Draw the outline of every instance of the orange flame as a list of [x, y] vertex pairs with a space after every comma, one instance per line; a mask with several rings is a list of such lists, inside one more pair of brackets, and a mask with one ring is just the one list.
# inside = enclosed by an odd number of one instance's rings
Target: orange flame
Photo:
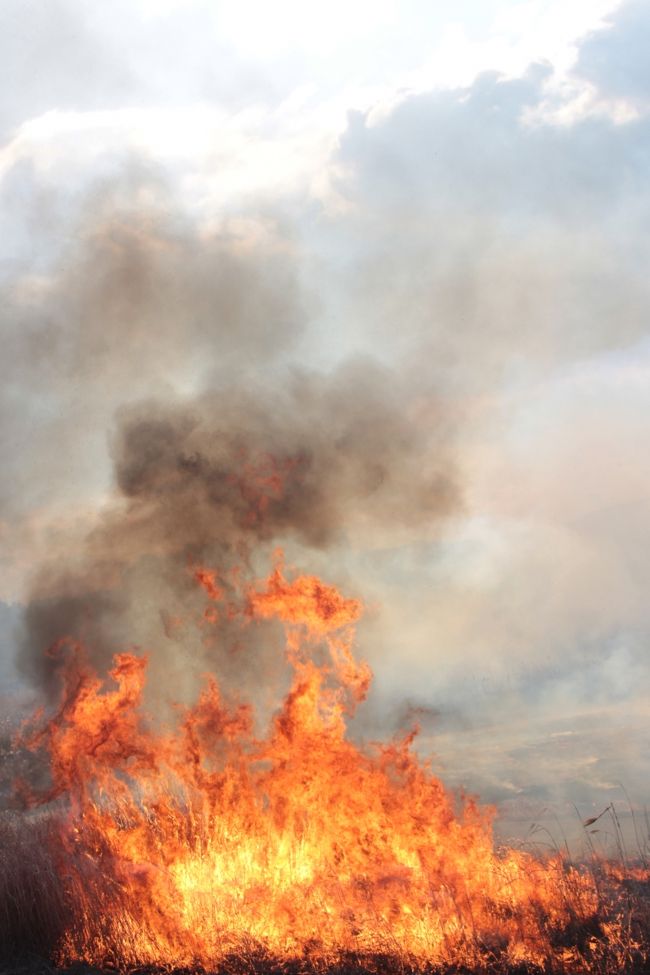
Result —
[[[362, 605], [311, 575], [287, 579], [280, 560], [265, 583], [241, 588], [243, 620], [276, 619], [285, 626], [287, 658], [293, 670], [292, 684], [265, 737], [256, 739], [249, 705], [224, 701], [216, 681], [210, 678], [194, 707], [184, 710], [174, 731], [155, 732], [140, 709], [147, 660], [127, 653], [116, 655], [109, 689], [85, 663], [82, 647], [70, 646], [60, 710], [46, 723], [38, 716], [23, 741], [50, 754], [51, 787], [29, 798], [33, 804], [68, 796], [70, 813], [61, 839], [67, 890], [75, 905], [74, 919], [59, 948], [59, 962], [79, 960], [98, 965], [216, 966], [232, 955], [308, 958], [322, 965], [353, 951], [357, 956], [398, 955], [416, 965], [484, 965], [499, 953], [513, 964], [545, 964], [558, 931], [595, 910], [594, 882], [554, 858], [542, 864], [520, 851], [494, 852], [490, 811], [479, 809], [472, 800], [456, 801], [411, 749], [414, 732], [393, 742], [362, 747], [347, 738], [345, 718], [367, 694], [371, 676], [368, 666], [355, 660], [351, 645]], [[195, 573], [212, 602], [225, 599], [216, 575], [206, 568]]]

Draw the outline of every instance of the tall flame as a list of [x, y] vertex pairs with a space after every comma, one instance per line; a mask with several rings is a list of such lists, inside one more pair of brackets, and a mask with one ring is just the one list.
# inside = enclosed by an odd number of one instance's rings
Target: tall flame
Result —
[[[352, 952], [357, 956], [398, 955], [418, 965], [480, 964], [499, 954], [514, 963], [544, 963], [560, 931], [594, 911], [597, 896], [591, 879], [554, 858], [542, 863], [522, 852], [496, 853], [492, 839], [491, 814], [469, 799], [455, 800], [412, 750], [414, 731], [398, 740], [361, 747], [346, 736], [346, 719], [369, 691], [371, 670], [352, 655], [354, 628], [363, 607], [311, 575], [288, 576], [279, 560], [268, 579], [254, 585], [241, 584], [237, 612], [247, 621], [274, 619], [284, 625], [292, 682], [264, 737], [256, 738], [250, 705], [225, 701], [215, 678], [208, 678], [195, 706], [182, 710], [174, 730], [155, 731], [141, 709], [147, 659], [126, 652], [115, 656], [109, 688], [85, 662], [83, 648], [71, 643], [57, 647], [66, 657], [62, 702], [53, 718], [35, 717], [23, 740], [32, 748], [49, 752], [51, 783], [42, 793], [24, 791], [31, 804], [66, 798], [67, 817], [61, 834], [60, 869], [75, 910], [59, 949], [59, 962], [80, 960], [99, 965], [216, 966], [234, 954], [330, 962]], [[217, 572], [202, 566], [194, 574], [212, 604], [234, 615]]]

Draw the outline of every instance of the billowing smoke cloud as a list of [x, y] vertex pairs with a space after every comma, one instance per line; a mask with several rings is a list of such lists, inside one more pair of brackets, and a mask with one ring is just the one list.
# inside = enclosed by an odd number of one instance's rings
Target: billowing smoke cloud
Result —
[[[56, 663], [45, 651], [61, 636], [82, 640], [101, 671], [118, 648], [135, 644], [151, 650], [153, 682], [176, 666], [190, 685], [200, 670], [217, 665], [202, 632], [180, 632], [172, 622], [199, 610], [200, 595], [187, 567], [204, 563], [224, 571], [280, 543], [325, 551], [351, 535], [371, 535], [386, 525], [409, 527], [437, 524], [460, 506], [449, 416], [433, 394], [409, 391], [406, 377], [359, 355], [325, 373], [299, 365], [295, 353], [305, 332], [310, 299], [298, 282], [291, 239], [274, 229], [205, 233], [174, 207], [165, 185], [137, 167], [128, 177], [95, 193], [84, 207], [75, 243], [66, 248], [44, 280], [11, 284], [8, 306], [12, 380], [31, 408], [38, 388], [44, 414], [29, 456], [16, 455], [14, 478], [5, 480], [5, 517], [22, 513], [40, 499], [15, 490], [17, 480], [33, 486], [42, 498], [70, 485], [72, 463], [78, 464], [82, 495], [92, 481], [101, 489], [103, 479], [90, 471], [98, 456], [97, 425], [110, 428], [111, 483], [106, 502], [59, 532], [57, 542], [32, 575], [17, 659], [20, 673], [50, 690]], [[7, 410], [7, 429], [16, 438], [22, 426], [34, 431], [34, 413], [23, 418]], [[221, 644], [232, 647], [240, 637], [222, 631]], [[180, 643], [189, 659], [178, 660]]]
[[617, 781], [646, 773], [638, 748], [641, 701], [647, 693], [648, 464], [648, 165], [650, 136], [644, 61], [619, 56], [632, 34], [640, 38], [649, 21], [642, 4], [628, 2], [584, 44], [568, 87], [554, 87], [550, 68], [536, 66], [522, 79], [483, 74], [468, 89], [404, 95], [389, 108], [353, 113], [325, 167], [329, 192], [317, 199], [305, 189], [196, 216], [214, 188], [215, 149], [198, 164], [174, 156], [154, 166], [140, 153], [100, 161], [112, 178], [91, 174], [92, 194], [56, 193], [37, 166], [15, 165], [6, 176], [29, 200], [31, 234], [46, 242], [27, 272], [5, 273], [3, 299], [5, 425], [4, 532], [17, 555], [3, 573], [8, 581], [32, 569], [17, 664], [39, 688], [52, 688], [52, 662], [42, 653], [57, 636], [78, 635], [102, 668], [114, 650], [134, 643], [151, 652], [154, 688], [189, 694], [197, 672], [211, 667], [233, 682], [275, 681], [271, 657], [237, 650], [238, 635], [224, 623], [208, 631], [186, 622], [200, 617], [205, 601], [191, 575], [198, 562], [226, 570], [240, 562], [261, 573], [277, 543], [302, 567], [331, 575], [370, 603], [360, 637], [377, 675], [373, 732], [423, 713], [432, 748], [445, 752], [455, 780], [479, 787], [488, 798], [611, 795]]
[[0, 373], [7, 445], [15, 447], [29, 438], [29, 450], [11, 449], [0, 496], [4, 517], [51, 500], [61, 491], [68, 500], [78, 482], [83, 495], [90, 484], [104, 485], [105, 443], [96, 433], [107, 429], [119, 405], [151, 394], [167, 394], [175, 388], [200, 388], [214, 378], [237, 371], [245, 384], [247, 372], [264, 360], [267, 370], [299, 333], [305, 317], [289, 242], [276, 235], [260, 241], [222, 226], [209, 233], [183, 214], [169, 188], [146, 167], [134, 165], [91, 192], [77, 216], [64, 247], [46, 260], [42, 273], [10, 278], [4, 286], [1, 316], [5, 347]]
[[[289, 375], [281, 388], [271, 382], [222, 388], [182, 402], [147, 401], [120, 411], [112, 446], [118, 495], [86, 540], [75, 571], [73, 553], [62, 566], [60, 560], [39, 570], [26, 616], [26, 632], [19, 660], [23, 672], [42, 678], [51, 660], [42, 652], [62, 634], [84, 640], [102, 667], [120, 642], [144, 640], [162, 654], [168, 645], [163, 632], [167, 618], [183, 614], [182, 598], [191, 589], [185, 566], [205, 563], [222, 571], [253, 558], [257, 549], [292, 540], [305, 547], [325, 548], [357, 528], [361, 533], [385, 522], [410, 526], [433, 524], [458, 509], [459, 497], [444, 418], [431, 429], [409, 414], [405, 392], [387, 371], [358, 360], [325, 377], [307, 373]], [[144, 628], [141, 596], [157, 586], [162, 613], [156, 633]]]

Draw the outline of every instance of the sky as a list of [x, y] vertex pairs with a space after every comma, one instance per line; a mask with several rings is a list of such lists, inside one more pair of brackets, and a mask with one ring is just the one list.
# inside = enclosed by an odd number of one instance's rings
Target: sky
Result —
[[[650, 207], [650, 8], [641, 0], [460, 0], [452, 5], [412, 0], [345, 3], [169, 0], [5, 0], [0, 10], [0, 412], [0, 679], [7, 712], [50, 692], [42, 654], [62, 628], [91, 642], [98, 664], [130, 642], [150, 649], [156, 693], [191, 693], [198, 670], [217, 665], [196, 640], [172, 640], [164, 620], [193, 601], [174, 574], [184, 543], [218, 561], [233, 538], [233, 502], [217, 484], [238, 443], [259, 451], [299, 451], [310, 460], [302, 491], [259, 543], [262, 559], [280, 542], [300, 568], [321, 573], [367, 604], [358, 647], [374, 670], [375, 684], [356, 735], [390, 735], [416, 714], [422, 726], [419, 747], [449, 784], [476, 792], [511, 819], [527, 823], [576, 806], [586, 816], [608, 803], [649, 802], [650, 500], [650, 360], [648, 259]], [[254, 667], [224, 675], [264, 698]], [[176, 481], [181, 457], [190, 481]]]

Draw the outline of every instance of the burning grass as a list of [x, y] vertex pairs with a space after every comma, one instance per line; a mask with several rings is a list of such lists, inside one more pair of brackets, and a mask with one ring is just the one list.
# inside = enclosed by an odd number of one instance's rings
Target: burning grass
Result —
[[398, 740], [361, 746], [347, 738], [346, 719], [365, 698], [372, 674], [352, 653], [353, 631], [362, 606], [312, 576], [287, 576], [280, 562], [266, 581], [241, 585], [237, 598], [228, 597], [215, 572], [204, 568], [194, 574], [216, 612], [249, 624], [273, 618], [284, 624], [292, 684], [263, 737], [256, 737], [249, 705], [224, 699], [216, 681], [209, 677], [196, 705], [179, 712], [177, 727], [158, 729], [142, 711], [147, 661], [133, 654], [117, 654], [107, 682], [88, 666], [82, 647], [65, 640], [55, 650], [61, 656], [63, 691], [57, 712], [36, 715], [21, 735], [21, 746], [48, 758], [50, 782], [41, 789], [22, 781], [16, 788], [29, 810], [0, 823], [0, 951], [7, 958], [30, 954], [65, 969], [74, 964], [121, 971], [296, 972], [521, 972], [604, 973], [645, 971], [649, 953], [650, 875], [644, 868], [616, 867], [594, 857], [587, 868], [556, 854], [543, 858], [515, 849], [494, 850], [490, 810], [451, 795], [412, 749], [415, 729]]
[[[59, 967], [61, 946], [76, 923], [80, 891], [85, 901], [99, 913], [106, 901], [105, 886], [107, 879], [88, 856], [68, 865], [67, 875], [62, 876], [52, 854], [52, 841], [65, 826], [62, 812], [33, 816], [6, 814], [0, 821], [0, 970], [6, 975], [52, 975], [53, 971], [87, 975], [97, 972], [179, 973], [211, 972], [235, 975], [307, 975], [326, 972], [330, 975], [385, 975], [429, 972], [522, 974], [527, 973], [631, 973], [648, 973], [650, 961], [650, 881], [647, 872], [602, 861], [578, 867], [565, 863], [562, 895], [566, 913], [561, 923], [550, 915], [536, 917], [535, 930], [545, 935], [545, 949], [534, 961], [525, 957], [531, 946], [497, 936], [504, 918], [495, 904], [493, 908], [493, 938], [479, 932], [460, 904], [456, 913], [463, 938], [451, 938], [445, 949], [447, 955], [434, 962], [412, 956], [397, 940], [379, 945], [376, 950], [341, 950], [324, 953], [317, 937], [298, 954], [275, 955], [251, 937], [211, 966], [199, 961], [182, 965], [143, 963], [107, 954], [99, 965], [68, 960]], [[590, 913], [585, 915], [582, 902], [570, 900], [576, 893], [570, 880], [576, 870], [598, 892]], [[531, 920], [526, 918], [527, 910], [539, 911], [533, 903], [511, 912], [523, 940]], [[122, 930], [122, 950], [129, 945], [127, 932]], [[134, 932], [134, 948], [139, 942], [140, 932]]]

